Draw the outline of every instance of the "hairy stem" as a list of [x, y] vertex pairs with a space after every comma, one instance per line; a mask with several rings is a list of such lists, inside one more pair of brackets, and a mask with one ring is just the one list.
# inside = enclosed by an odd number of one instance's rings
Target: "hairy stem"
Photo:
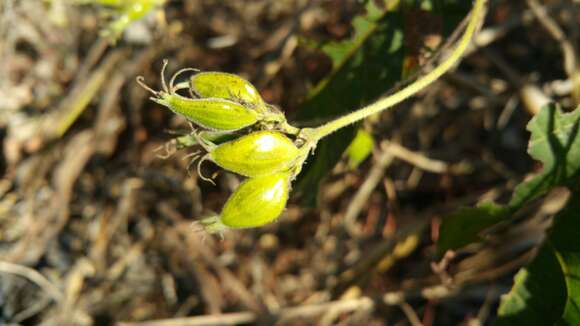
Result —
[[479, 20], [483, 15], [484, 4], [486, 0], [476, 0], [471, 15], [469, 23], [464, 33], [457, 46], [449, 56], [437, 67], [427, 74], [401, 90], [389, 96], [379, 100], [365, 107], [327, 123], [310, 131], [308, 137], [310, 142], [315, 143], [322, 138], [327, 136], [335, 131], [369, 116], [392, 107], [420, 91], [439, 78], [455, 65], [461, 58], [468, 46], [477, 28]]

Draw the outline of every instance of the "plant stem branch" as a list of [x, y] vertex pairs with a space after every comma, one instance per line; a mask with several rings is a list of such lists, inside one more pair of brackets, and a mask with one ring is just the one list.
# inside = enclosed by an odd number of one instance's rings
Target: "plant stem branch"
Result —
[[483, 12], [485, 0], [476, 0], [471, 15], [469, 23], [459, 43], [449, 57], [433, 70], [421, 78], [394, 94], [385, 98], [381, 99], [370, 105], [334, 120], [312, 130], [309, 134], [309, 141], [315, 144], [321, 139], [327, 136], [335, 131], [374, 114], [394, 106], [420, 91], [443, 75], [459, 61], [467, 48], [477, 28], [479, 20]]

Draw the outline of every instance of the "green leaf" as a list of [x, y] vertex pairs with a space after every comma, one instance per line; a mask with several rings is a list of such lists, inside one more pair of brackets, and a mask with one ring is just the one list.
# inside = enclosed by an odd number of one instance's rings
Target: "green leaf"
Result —
[[375, 144], [373, 136], [363, 129], [359, 129], [355, 137], [348, 147], [346, 153], [349, 159], [349, 164], [352, 169], [356, 168], [361, 163], [371, 154]]
[[445, 217], [441, 226], [438, 244], [440, 252], [450, 249], [456, 249], [479, 240], [478, 234], [483, 230], [510, 217], [527, 203], [557, 186], [569, 186], [578, 181], [580, 174], [580, 107], [569, 113], [563, 113], [556, 104], [549, 104], [542, 108], [538, 114], [529, 122], [527, 129], [532, 133], [527, 152], [535, 159], [543, 163], [543, 170], [530, 180], [517, 186], [509, 203], [504, 206], [489, 203], [485, 203], [478, 208], [465, 208]]
[[[295, 120], [308, 124], [317, 123], [342, 115], [372, 102], [384, 94], [402, 79], [405, 52], [404, 43], [405, 11], [398, 7], [398, 1], [369, 1], [365, 2], [365, 13], [354, 18], [352, 24], [354, 32], [352, 37], [341, 42], [335, 42], [324, 45], [321, 49], [332, 59], [333, 69], [329, 76], [316, 86], [301, 107]], [[302, 205], [315, 206], [320, 182], [341, 158], [345, 150], [355, 135], [356, 126], [350, 126], [341, 130], [322, 140], [317, 147], [316, 154], [308, 161], [295, 185], [294, 190], [302, 194]], [[434, 18], [444, 20], [445, 17], [433, 14]], [[434, 1], [446, 4], [448, 1]], [[413, 0], [415, 7], [419, 2]], [[381, 3], [382, 7], [377, 6], [377, 2]], [[469, 7], [464, 11], [465, 15]]]
[[456, 212], [446, 216], [441, 227], [438, 242], [438, 247], [440, 252], [444, 252], [450, 249], [459, 248], [474, 242], [474, 239], [478, 239], [478, 235], [482, 230], [500, 222], [508, 216], [510, 211], [504, 207], [491, 203], [484, 203], [476, 208], [462, 208]]
[[572, 112], [564, 114], [556, 104], [549, 104], [543, 108], [530, 122], [526, 128], [531, 132], [531, 138], [528, 147], [528, 152], [531, 157], [543, 163], [543, 171], [531, 180], [520, 184], [516, 189], [509, 205], [513, 207], [520, 207], [528, 201], [544, 193], [555, 186], [562, 185], [568, 185], [575, 181], [580, 173], [580, 107]]
[[497, 325], [580, 325], [580, 192], [578, 188], [565, 208], [555, 217], [555, 221], [547, 239], [532, 262], [517, 273], [514, 280], [514, 285], [510, 292], [502, 297], [498, 313]]

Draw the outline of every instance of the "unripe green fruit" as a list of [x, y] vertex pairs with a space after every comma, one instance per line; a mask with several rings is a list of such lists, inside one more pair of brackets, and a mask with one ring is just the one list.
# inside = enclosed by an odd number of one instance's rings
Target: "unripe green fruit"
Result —
[[249, 105], [259, 111], [264, 111], [264, 102], [256, 88], [248, 81], [236, 75], [222, 72], [201, 72], [194, 75], [190, 78], [190, 86], [192, 91], [197, 95], [202, 98], [210, 97], [228, 99]]
[[210, 130], [229, 131], [235, 131], [249, 126], [255, 124], [258, 120], [259, 116], [257, 112], [244, 106], [239, 103], [224, 99], [216, 98], [191, 99], [175, 94], [164, 93], [160, 93], [159, 98], [153, 98], [154, 101], [165, 106], [174, 112], [185, 117], [187, 119], [197, 125]]
[[[283, 112], [271, 105], [266, 104], [255, 87], [248, 81], [236, 75], [222, 72], [200, 72], [190, 77], [189, 88], [196, 96], [203, 98], [221, 98], [235, 101], [260, 113], [260, 122], [267, 124], [277, 124], [284, 128], [288, 128], [285, 116]], [[186, 86], [182, 84], [178, 84], [175, 89], [180, 89]]]
[[261, 176], [290, 170], [295, 164], [301, 152], [290, 139], [279, 132], [271, 131], [257, 131], [233, 140], [208, 149], [209, 153], [207, 158], [211, 160], [221, 167], [244, 176], [253, 177]]
[[230, 228], [249, 228], [262, 226], [271, 222], [280, 216], [286, 205], [289, 193], [291, 173], [286, 172], [272, 174], [265, 176], [248, 179], [241, 184], [231, 196], [224, 206], [220, 215], [204, 219], [201, 223], [209, 233], [218, 233]]
[[[275, 129], [294, 134], [298, 132], [296, 128], [288, 124], [283, 113], [273, 106], [265, 104], [253, 85], [240, 77], [232, 74], [213, 72], [198, 73], [191, 78], [190, 83], [185, 82], [175, 85], [175, 81], [180, 74], [191, 71], [198, 72], [195, 68], [184, 68], [174, 74], [167, 84], [163, 76], [168, 62], [165, 59], [161, 73], [161, 79], [163, 87], [161, 91], [153, 90], [144, 83], [143, 77], [139, 76], [136, 81], [145, 89], [153, 94], [152, 100], [170, 109], [174, 112], [183, 116], [195, 124], [204, 128], [216, 131], [235, 131], [259, 123], [260, 128], [270, 130]], [[197, 96], [201, 98], [189, 98], [179, 95], [177, 91], [190, 88], [193, 97]]]

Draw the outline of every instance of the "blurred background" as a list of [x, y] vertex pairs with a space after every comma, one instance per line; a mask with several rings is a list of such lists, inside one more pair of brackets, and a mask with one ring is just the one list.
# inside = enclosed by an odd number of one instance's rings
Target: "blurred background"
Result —
[[528, 207], [509, 225], [497, 226], [482, 243], [442, 255], [435, 246], [442, 217], [464, 206], [473, 206], [482, 200], [507, 201], [515, 185], [540, 167], [526, 153], [529, 136], [525, 125], [546, 101], [557, 100], [566, 111], [580, 102], [575, 52], [580, 38], [578, 0], [491, 1], [484, 25], [459, 67], [404, 104], [336, 134], [321, 146], [295, 184], [290, 203], [278, 221], [265, 227], [227, 232], [223, 240], [192, 228], [192, 222], [218, 211], [242, 179], [208, 163], [202, 166], [207, 176], [217, 173], [215, 186], [188, 172], [188, 154], [196, 150], [175, 139], [190, 132], [186, 121], [148, 99], [150, 95], [134, 81], [141, 74], [152, 88], [159, 89], [162, 59], [169, 59], [168, 75], [184, 67], [235, 73], [254, 83], [266, 101], [280, 107], [297, 126], [312, 126], [369, 103], [435, 66], [455, 44], [472, 1], [434, 0], [367, 1], [333, 0], [227, 1], [207, 0], [1, 0], [0, 15], [0, 324], [45, 325], [235, 325], [488, 325], [494, 321], [500, 296], [511, 288], [514, 273], [531, 259], [550, 220], [546, 219], [563, 205], [563, 193], [557, 189]]

